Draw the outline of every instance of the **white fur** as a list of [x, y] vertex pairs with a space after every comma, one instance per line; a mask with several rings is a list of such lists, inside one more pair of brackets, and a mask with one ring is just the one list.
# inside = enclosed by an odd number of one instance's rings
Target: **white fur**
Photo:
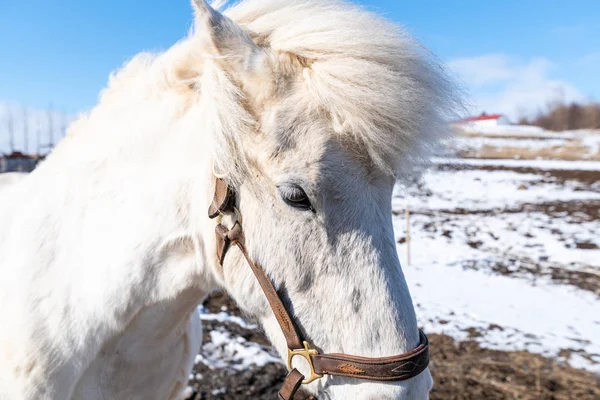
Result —
[[0, 173], [0, 192], [8, 188], [13, 187], [17, 183], [25, 178], [29, 173], [17, 172], [9, 172], [7, 173]]
[[[237, 188], [249, 251], [275, 282], [306, 337], [324, 352], [339, 352], [372, 357], [393, 355], [413, 349], [418, 343], [416, 317], [396, 252], [391, 220], [391, 195], [395, 178], [423, 154], [421, 150], [445, 135], [444, 117], [453, 110], [452, 88], [438, 64], [401, 30], [358, 7], [334, 0], [245, 0], [222, 14], [195, 0], [197, 26], [192, 35], [161, 55], [140, 54], [112, 78], [97, 107], [70, 127], [68, 136], [33, 173], [0, 195], [0, 322], [0, 399], [174, 399], [180, 396], [202, 337], [195, 307], [209, 291], [223, 286], [247, 313], [259, 319], [275, 347], [284, 355], [285, 341], [258, 285], [237, 249], [230, 252], [222, 269], [215, 260], [214, 225], [206, 216], [214, 185], [212, 165]], [[432, 380], [427, 372], [406, 382], [382, 384], [328, 376], [307, 388], [325, 399], [426, 399]], [[290, 207], [281, 199], [277, 185], [302, 185], [315, 209], [314, 213]]]

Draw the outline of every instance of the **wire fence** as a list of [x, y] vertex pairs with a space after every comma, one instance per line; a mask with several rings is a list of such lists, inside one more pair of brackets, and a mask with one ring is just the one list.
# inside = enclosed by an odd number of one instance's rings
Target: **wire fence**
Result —
[[65, 136], [69, 125], [74, 118], [65, 112], [57, 110], [51, 106], [46, 109], [35, 109], [17, 105], [2, 104], [0, 108], [0, 173], [21, 171], [26, 172], [32, 171], [40, 161], [44, 159], [60, 139]]

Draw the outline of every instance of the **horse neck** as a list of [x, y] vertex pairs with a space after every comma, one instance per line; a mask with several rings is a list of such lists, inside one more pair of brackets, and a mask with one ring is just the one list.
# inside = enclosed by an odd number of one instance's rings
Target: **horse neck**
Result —
[[[56, 289], [55, 304], [84, 298], [89, 316], [111, 314], [107, 304], [113, 304], [115, 309], [126, 310], [121, 321], [93, 321], [92, 324], [123, 326], [143, 306], [153, 302], [159, 303], [165, 298], [175, 298], [194, 287], [199, 297], [215, 288], [216, 284], [207, 264], [206, 238], [214, 232], [206, 215], [211, 196], [210, 142], [202, 112], [176, 93], [167, 92], [150, 98], [122, 112], [103, 103], [85, 119], [76, 123], [71, 133], [31, 176], [26, 186], [28, 202], [17, 207], [40, 210], [37, 214], [26, 217], [38, 235], [20, 238], [22, 245], [44, 250], [23, 262], [23, 270], [30, 269], [27, 275], [40, 276], [47, 274], [66, 277]], [[42, 278], [27, 284], [43, 287]], [[61, 289], [71, 294], [69, 299], [60, 296]], [[105, 291], [89, 290], [103, 286]]]

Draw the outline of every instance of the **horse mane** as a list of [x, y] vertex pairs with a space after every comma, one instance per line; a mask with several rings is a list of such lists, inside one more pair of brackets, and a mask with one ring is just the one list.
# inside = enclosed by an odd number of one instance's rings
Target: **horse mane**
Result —
[[[462, 109], [460, 93], [440, 62], [400, 27], [357, 5], [339, 0], [244, 0], [225, 9], [223, 13], [245, 29], [259, 45], [297, 58], [305, 68], [303, 74], [310, 90], [311, 103], [328, 115], [336, 136], [368, 157], [371, 164], [386, 172], [399, 175], [410, 174], [412, 167], [425, 161], [440, 142], [452, 133], [448, 122]], [[104, 103], [131, 102], [175, 88], [192, 97], [194, 85], [198, 85], [206, 68], [206, 41], [192, 30], [189, 36], [164, 53], [157, 55], [142, 53], [111, 77], [108, 88], [103, 91], [99, 107]], [[228, 99], [228, 109], [218, 115], [233, 121], [220, 121], [221, 125], [240, 126], [234, 119], [248, 118], [243, 109], [230, 110], [234, 99]], [[225, 159], [235, 159], [231, 153], [218, 163], [231, 171], [236, 168]], [[219, 152], [230, 151], [234, 138], [229, 138], [228, 146], [219, 146]], [[225, 95], [240, 96], [230, 86]], [[223, 97], [216, 102], [223, 103]]]
[[453, 134], [448, 123], [462, 111], [461, 95], [452, 79], [438, 60], [399, 26], [384, 19], [360, 6], [340, 0], [243, 0], [223, 13], [243, 27], [263, 46], [300, 57], [309, 66], [304, 77], [310, 80], [311, 92], [319, 106], [327, 108], [337, 134], [348, 137], [367, 153], [371, 161], [382, 170], [402, 175], [410, 167], [427, 160], [440, 142]]

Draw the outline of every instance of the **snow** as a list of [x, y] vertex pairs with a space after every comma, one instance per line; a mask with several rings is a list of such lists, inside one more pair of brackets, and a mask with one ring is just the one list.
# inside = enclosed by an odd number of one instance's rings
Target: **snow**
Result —
[[[195, 363], [202, 363], [212, 369], [231, 369], [237, 371], [242, 371], [253, 365], [258, 366], [263, 366], [269, 363], [276, 363], [281, 361], [270, 348], [258, 344], [247, 340], [226, 330], [225, 327], [221, 327], [217, 330], [212, 330], [210, 333], [211, 340], [203, 344], [201, 352], [196, 358]], [[224, 311], [215, 314], [211, 313], [201, 305], [197, 310], [202, 321], [215, 321], [235, 324], [245, 329], [250, 330], [258, 329], [257, 325], [249, 323], [242, 318], [230, 314]]]
[[466, 132], [473, 133], [514, 136], [523, 136], [530, 137], [534, 136], [541, 137], [547, 137], [549, 134], [543, 128], [533, 126], [513, 125], [499, 125], [495, 126], [491, 125], [489, 126], [478, 124], [470, 124], [466, 124], [460, 125], [460, 129]]
[[543, 170], [596, 171], [600, 171], [600, 161], [574, 161], [552, 160], [524, 160], [502, 159], [469, 159], [447, 158], [433, 158], [434, 163], [460, 166], [489, 167], [531, 168]]
[[[599, 227], [597, 222], [571, 222], [561, 219], [554, 219], [542, 213], [528, 213], [480, 215], [475, 214], [465, 215], [411, 215], [411, 225], [415, 228], [411, 234], [413, 241], [411, 252], [413, 263], [424, 265], [439, 262], [439, 254], [443, 254], [444, 262], [448, 265], [462, 265], [476, 262], [487, 265], [502, 264], [514, 264], [513, 267], [527, 267], [525, 259], [542, 269], [553, 267], [560, 263], [562, 269], [588, 271], [595, 267], [600, 274], [600, 250], [587, 249], [576, 249], [575, 242], [593, 243], [600, 249], [600, 238], [596, 233]], [[404, 218], [400, 216], [395, 218], [397, 232], [404, 236]], [[507, 257], [515, 256], [521, 261], [512, 263], [507, 262]], [[439, 249], [432, 259], [428, 249]]]
[[[478, 210], [507, 209], [517, 207], [526, 203], [536, 203], [560, 201], [589, 200], [600, 200], [600, 193], [589, 190], [574, 190], [560, 183], [541, 183], [546, 177], [535, 174], [523, 174], [511, 171], [462, 170], [464, 171], [442, 171], [424, 174], [423, 181], [426, 188], [414, 188], [409, 190], [409, 197], [399, 198], [406, 190], [396, 187], [395, 191], [396, 195], [393, 200], [393, 206], [403, 210], [407, 201], [412, 210], [434, 210], [455, 209]], [[426, 190], [429, 196], [424, 196]]]
[[600, 153], [600, 133], [598, 132], [583, 131], [583, 132], [578, 131], [577, 137], [588, 150], [588, 154], [596, 154]]
[[569, 141], [565, 138], [537, 139], [522, 139], [495, 137], [466, 137], [462, 136], [454, 139], [451, 145], [456, 148], [466, 151], [475, 151], [480, 150], [487, 146], [500, 149], [505, 148], [511, 148], [528, 149], [533, 151], [556, 147], [563, 146]]
[[233, 316], [226, 312], [222, 311], [217, 314], [212, 314], [207, 311], [204, 307], [200, 306], [198, 309], [199, 314], [202, 321], [211, 321], [228, 322], [236, 324], [243, 328], [252, 330], [258, 328], [258, 326], [254, 324], [250, 324], [242, 318], [235, 316]]
[[[542, 175], [501, 170], [488, 171], [480, 170], [453, 171], [432, 171], [425, 175], [421, 187], [408, 189], [396, 188], [393, 202], [395, 231], [398, 239], [405, 237], [404, 209], [408, 204], [411, 211], [411, 266], [404, 262], [407, 248], [403, 240], [398, 249], [419, 320], [426, 332], [447, 334], [459, 340], [466, 340], [473, 327], [480, 336], [474, 338], [485, 347], [502, 350], [524, 350], [558, 358], [577, 368], [584, 368], [600, 373], [600, 299], [597, 294], [552, 279], [552, 268], [600, 275], [600, 215], [593, 219], [580, 217], [577, 213], [557, 213], [550, 215], [535, 206], [543, 203], [598, 200], [600, 195], [593, 185], [583, 189], [580, 183], [554, 181]], [[554, 169], [575, 170], [582, 166], [593, 172], [599, 163], [575, 162], [524, 162], [477, 160], [450, 160], [449, 164], [491, 165], [495, 167], [534, 166], [538, 169]], [[564, 348], [576, 351], [567, 359], [558, 356]], [[526, 212], [518, 207], [524, 204], [533, 205], [533, 211]], [[578, 242], [592, 244], [588, 249], [576, 249]]]
[[212, 395], [217, 396], [215, 395], [225, 394], [227, 392], [227, 388], [226, 387], [222, 387], [217, 389], [212, 390]]
[[194, 392], [192, 388], [188, 386], [188, 387], [185, 388], [183, 394], [182, 392], [182, 397], [183, 399], [187, 399], [191, 398], [194, 394]]
[[[600, 308], [596, 295], [564, 286], [543, 283], [533, 286], [525, 281], [449, 265], [446, 261], [448, 246], [442, 246], [431, 252], [432, 248], [418, 247], [415, 252], [433, 253], [438, 258], [403, 268], [415, 303], [418, 318], [427, 333], [442, 333], [464, 341], [468, 335], [466, 329], [475, 328], [483, 335], [476, 339], [485, 347], [503, 350], [525, 350], [550, 356], [557, 356], [561, 349], [581, 350], [592, 355], [593, 360], [600, 363]], [[595, 365], [581, 357], [569, 362], [575, 367], [587, 368], [600, 373], [600, 364]], [[489, 329], [490, 325], [501, 327]]]
[[210, 332], [211, 340], [203, 344], [200, 354], [196, 358], [195, 363], [202, 363], [212, 369], [232, 369], [238, 371], [242, 371], [247, 370], [250, 366], [255, 365], [260, 367], [270, 363], [279, 363], [282, 361], [273, 355], [265, 348], [253, 342], [248, 341], [240, 336], [236, 336], [227, 331], [223, 327], [218, 330], [214, 330]]

